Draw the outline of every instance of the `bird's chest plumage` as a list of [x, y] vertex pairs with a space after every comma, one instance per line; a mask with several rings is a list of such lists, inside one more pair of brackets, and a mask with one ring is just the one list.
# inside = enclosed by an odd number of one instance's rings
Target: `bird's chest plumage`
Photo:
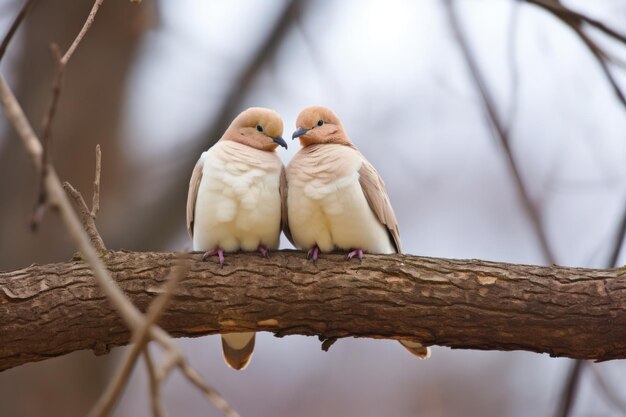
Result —
[[205, 153], [202, 179], [199, 187], [195, 211], [194, 250], [208, 250], [218, 246], [227, 251], [246, 250], [255, 250], [261, 243], [272, 249], [277, 249], [280, 232], [280, 205], [279, 182], [282, 163], [274, 153], [260, 151], [234, 143], [227, 142], [223, 144], [219, 143]]
[[307, 249], [317, 244], [323, 252], [337, 249], [363, 248], [372, 252], [387, 252], [389, 241], [385, 230], [373, 213], [363, 193], [359, 180], [359, 170], [363, 162], [362, 156], [352, 148], [340, 145], [323, 145], [310, 150], [305, 148], [301, 154], [296, 155], [287, 169], [289, 189], [288, 198], [288, 213], [290, 230], [296, 246]]

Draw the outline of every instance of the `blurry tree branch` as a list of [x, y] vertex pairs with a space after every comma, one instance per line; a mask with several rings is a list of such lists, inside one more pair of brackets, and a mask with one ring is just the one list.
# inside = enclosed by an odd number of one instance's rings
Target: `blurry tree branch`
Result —
[[[154, 248], [164, 247], [172, 238], [177, 231], [184, 230], [183, 218], [179, 214], [185, 210], [181, 202], [186, 201], [190, 172], [200, 155], [219, 139], [230, 123], [235, 115], [239, 113], [246, 98], [246, 94], [252, 87], [258, 75], [268, 62], [272, 60], [280, 49], [286, 39], [298, 22], [297, 16], [304, 12], [308, 6], [310, 0], [288, 0], [277, 18], [272, 24], [271, 28], [243, 66], [240, 73], [231, 84], [232, 88], [227, 94], [216, 116], [207, 131], [203, 133], [203, 137], [195, 141], [194, 146], [185, 155], [182, 165], [190, 168], [179, 170], [179, 175], [169, 183], [164, 185], [159, 201], [151, 205], [149, 210], [145, 211], [141, 219], [135, 218], [122, 228], [123, 236], [115, 238], [125, 248], [145, 247], [147, 241]], [[180, 218], [180, 222], [173, 221], [163, 222], [165, 218]]]
[[484, 76], [481, 71], [477, 60], [469, 44], [468, 39], [462, 28], [455, 9], [454, 0], [445, 0], [444, 4], [450, 26], [458, 44], [471, 77], [482, 99], [486, 115], [503, 149], [508, 167], [524, 208], [530, 220], [541, 247], [542, 252], [546, 259], [547, 263], [555, 263], [555, 257], [543, 226], [540, 212], [534, 203], [527, 189], [520, 170], [512, 151], [509, 133], [510, 129], [501, 119], [496, 105]]
[[[253, 254], [233, 254], [224, 269], [211, 262], [199, 262], [200, 256], [169, 253], [109, 252], [101, 258], [115, 281], [134, 305], [144, 311], [161, 292], [164, 277], [181, 258], [193, 257], [187, 277], [177, 286], [169, 305], [157, 323], [176, 337], [245, 331], [270, 331], [279, 336], [293, 334], [314, 335], [324, 339], [355, 337], [409, 339], [456, 348], [496, 350], [525, 350], [582, 359], [606, 360], [626, 358], [626, 309], [623, 301], [626, 290], [626, 269], [590, 269], [517, 265], [474, 260], [464, 261], [394, 255], [368, 255], [363, 263], [349, 262], [341, 255], [327, 255], [315, 265], [307, 261], [301, 252], [281, 251], [266, 259]], [[127, 344], [131, 338], [131, 332], [103, 295], [89, 266], [78, 258], [68, 262], [30, 267], [0, 274], [0, 370], [82, 349], [93, 349], [98, 353], [106, 352], [110, 347]]]
[[[96, 14], [104, 0], [96, 0], [81, 30], [72, 43], [65, 55], [61, 57], [58, 47], [53, 47], [58, 63], [58, 68], [53, 87], [53, 95], [49, 109], [44, 120], [44, 140], [43, 144], [35, 133], [21, 106], [4, 77], [0, 73], [0, 102], [8, 120], [13, 126], [32, 160], [35, 170], [41, 174], [41, 189], [40, 196], [35, 212], [43, 212], [42, 207], [50, 206], [57, 209], [69, 235], [74, 241], [80, 252], [81, 257], [91, 269], [96, 284], [122, 321], [132, 333], [134, 345], [111, 383], [89, 414], [90, 417], [103, 417], [109, 414], [126, 381], [130, 370], [148, 341], [155, 340], [164, 348], [171, 360], [194, 385], [207, 394], [208, 399], [227, 417], [238, 417], [238, 413], [230, 407], [224, 398], [205, 382], [196, 371], [187, 364], [177, 345], [168, 334], [155, 324], [168, 302], [175, 287], [185, 274], [187, 270], [185, 266], [178, 265], [170, 270], [170, 277], [164, 286], [165, 292], [150, 305], [145, 316], [132, 304], [113, 280], [101, 257], [106, 250], [94, 223], [99, 204], [100, 162], [100, 149], [96, 146], [96, 173], [94, 183], [93, 208], [89, 211], [82, 197], [69, 183], [65, 183], [65, 188], [73, 198], [81, 215], [75, 212], [57, 174], [47, 156], [49, 135], [61, 89], [61, 84], [65, 67], [76, 49], [93, 23]], [[14, 32], [9, 31], [2, 44], [7, 44]], [[24, 18], [18, 16], [16, 23]], [[152, 389], [153, 394], [158, 392]]]
[[[75, 213], [56, 173], [52, 166], [48, 166], [44, 173], [43, 180], [50, 203], [53, 207], [57, 208], [70, 236], [74, 241], [91, 272], [98, 291], [105, 295], [103, 301], [110, 303], [116, 316], [136, 335], [139, 344], [144, 345], [144, 333], [148, 333], [151, 339], [156, 341], [174, 358], [173, 363], [180, 368], [184, 375], [202, 391], [210, 390], [214, 395], [208, 397], [225, 416], [234, 417], [239, 416], [222, 397], [199, 377], [198, 373], [187, 364], [177, 345], [167, 333], [152, 322], [162, 311], [149, 312], [147, 318], [131, 303], [112, 278], [96, 247], [92, 241], [93, 237], [86, 230], [86, 226], [81, 222], [81, 217]], [[0, 101], [8, 119], [13, 125], [28, 152], [37, 171], [43, 171], [43, 147], [6, 81], [0, 73]], [[116, 389], [108, 389], [89, 415], [95, 417], [105, 416], [114, 405], [117, 395], [107, 395]], [[157, 300], [156, 307], [160, 309], [164, 308], [167, 298], [163, 301]], [[93, 220], [91, 213], [87, 211], [82, 220], [89, 219]], [[80, 208], [80, 201], [87, 208], [82, 197], [75, 200]], [[68, 184], [67, 188], [70, 192], [73, 188]], [[125, 379], [119, 378], [122, 385]], [[56, 305], [47, 308], [55, 309]], [[61, 325], [66, 328], [67, 323]]]
[[[626, 46], [626, 36], [607, 26], [601, 22], [582, 13], [577, 12], [563, 5], [560, 0], [525, 0], [529, 3], [537, 6], [549, 12], [571, 28], [593, 55], [604, 73], [607, 80], [613, 89], [619, 101], [626, 109], [626, 98], [618, 82], [613, 75], [608, 64], [616, 60], [608, 53], [585, 32], [583, 25], [586, 24], [591, 26], [603, 33], [614, 40], [620, 42]], [[620, 65], [623, 64], [619, 61], [614, 63]]]
[[[512, 175], [527, 212], [532, 222], [535, 232], [539, 239], [544, 255], [549, 263], [556, 263], [554, 254], [548, 242], [539, 210], [531, 199], [512, 153], [509, 137], [512, 120], [516, 103], [512, 102], [508, 124], [505, 128], [476, 58], [463, 31], [452, 0], [445, 0], [445, 5], [448, 18], [470, 73], [483, 100], [483, 104], [490, 121], [502, 145]], [[583, 28], [583, 23], [587, 23], [616, 40], [626, 45], [626, 37], [604, 25], [603, 23], [563, 6], [559, 0], [526, 0], [530, 3], [534, 4], [550, 12], [572, 28], [597, 60], [621, 103], [626, 107], [626, 100], [619, 85], [608, 68], [608, 61], [616, 61], [587, 35]], [[566, 381], [556, 416], [567, 417], [572, 412], [582, 370], [586, 363], [581, 360], [577, 360], [573, 363]], [[619, 226], [613, 251], [610, 256], [609, 266], [616, 267], [618, 258], [621, 250], [626, 229], [626, 211]], [[512, 100], [517, 100], [517, 81], [514, 55], [510, 53], [509, 57], [513, 75], [513, 89]], [[512, 19], [516, 19], [517, 5], [513, 5]], [[515, 30], [512, 24], [510, 28], [512, 34]], [[510, 41], [510, 51], [514, 49]], [[514, 39], [511, 34], [510, 40]]]
[[17, 31], [17, 30], [28, 13], [35, 3], [35, 0], [26, 0], [23, 5], [0, 44], [0, 61], [4, 56], [9, 44]]

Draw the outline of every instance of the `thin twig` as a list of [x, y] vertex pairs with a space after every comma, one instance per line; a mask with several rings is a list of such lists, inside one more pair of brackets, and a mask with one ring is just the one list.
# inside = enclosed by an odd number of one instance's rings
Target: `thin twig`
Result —
[[42, 123], [43, 160], [42, 164], [43, 168], [40, 173], [39, 191], [37, 200], [31, 221], [31, 230], [36, 231], [49, 204], [47, 196], [46, 187], [44, 186], [45, 178], [48, 174], [48, 168], [50, 164], [51, 154], [51, 136], [52, 122], [56, 113], [57, 105], [61, 91], [65, 66], [61, 60], [61, 52], [57, 44], [51, 43], [50, 48], [57, 68], [52, 87], [52, 94], [51, 101]]
[[[179, 357], [178, 365], [186, 376], [207, 395], [212, 402], [229, 417], [238, 415], [219, 394], [201, 379], [199, 375], [189, 366], [179, 353], [177, 345], [166, 332], [154, 324], [169, 296], [163, 298], [159, 304], [150, 307], [147, 320], [128, 299], [112, 279], [97, 251], [91, 243], [90, 237], [83, 227], [69, 200], [53, 167], [45, 164], [43, 145], [34, 132], [20, 105], [3, 76], [0, 73], [0, 100], [5, 110], [8, 120], [12, 123], [30, 156], [36, 169], [40, 173], [45, 170], [44, 181], [46, 192], [51, 204], [57, 207], [70, 235], [74, 240], [87, 264], [91, 267], [95, 278], [105, 295], [140, 342], [145, 340], [148, 335], [162, 345], [170, 354], [177, 353]], [[61, 66], [65, 66], [90, 27], [103, 0], [96, 0], [84, 25], [66, 53], [59, 61]], [[79, 207], [87, 207], [81, 195]], [[98, 190], [94, 189], [94, 199], [98, 199]]]
[[520, 4], [518, 1], [514, 1], [512, 5], [509, 20], [508, 45], [508, 58], [510, 74], [511, 92], [510, 102], [508, 112], [506, 119], [505, 132], [509, 137], [514, 126], [516, 116], [519, 102], [519, 72], [517, 62], [517, 35], [518, 33]]
[[[118, 312], [126, 324], [132, 331], [136, 331], [144, 325], [144, 319], [141, 313], [128, 299], [112, 279], [104, 264], [93, 246], [76, 213], [72, 210], [70, 201], [64, 192], [59, 179], [54, 169], [51, 166], [46, 179], [46, 184], [51, 202], [57, 206], [70, 235], [78, 247], [85, 261], [91, 268], [95, 278], [107, 298]], [[14, 127], [29, 153], [33, 163], [39, 171], [42, 166], [42, 148], [41, 143], [35, 134], [23, 111], [1, 73], [0, 75], [0, 100], [5, 110], [8, 119]], [[174, 353], [178, 348], [172, 338], [162, 329], [153, 324], [150, 328], [150, 336], [167, 350]], [[216, 407], [225, 413], [228, 417], [237, 415], [230, 407], [222, 397], [209, 387], [216, 395], [208, 398], [215, 402]], [[187, 375], [189, 365], [182, 359], [177, 363], [185, 375]], [[208, 385], [203, 382], [203, 391]], [[191, 380], [194, 384], [198, 385], [196, 380]]]
[[219, 392], [218, 392], [204, 381], [200, 374], [186, 362], [181, 362], [178, 366], [186, 378], [201, 391], [202, 391], [207, 399], [227, 417], [241, 417], [230, 405]]
[[[93, 246], [78, 217], [71, 207], [69, 200], [65, 194], [60, 181], [54, 169], [50, 167], [45, 183], [50, 198], [54, 204], [58, 206], [62, 219], [65, 223], [71, 236], [81, 252], [85, 260], [92, 268], [96, 279], [116, 310], [132, 330], [139, 328], [143, 322], [142, 314], [130, 302], [113, 281]], [[5, 110], [7, 118], [15, 128], [30, 156], [38, 172], [42, 170], [42, 160], [43, 148], [13, 93], [10, 89], [4, 77], [0, 73], [0, 99]], [[157, 331], [155, 334], [159, 340], [170, 339]]]
[[[621, 43], [626, 44], [626, 36], [608, 27], [601, 22], [588, 16], [574, 11], [566, 7], [558, 1], [552, 0], [527, 0], [528, 2], [544, 9], [569, 26], [581, 40], [593, 55], [622, 105], [626, 108], [626, 97], [610, 69], [608, 63], [612, 62], [620, 65], [621, 63], [605, 51], [585, 33], [582, 27], [583, 22], [601, 31]], [[572, 364], [567, 382], [565, 386], [561, 404], [558, 415], [564, 417], [568, 417], [573, 409], [573, 403], [577, 387], [582, 374], [581, 369], [584, 363], [579, 360]], [[609, 258], [609, 266], [616, 267], [626, 231], [626, 210], [625, 210], [616, 238], [616, 242]], [[591, 368], [596, 372], [592, 363]]]
[[626, 36], [607, 26], [605, 24], [598, 20], [568, 8], [558, 1], [542, 0], [525, 0], [529, 3], [534, 4], [551, 12], [564, 21], [571, 21], [584, 22], [597, 29], [616, 40], [625, 44], [626, 44]]
[[57, 68], [52, 87], [52, 95], [49, 107], [44, 117], [42, 125], [42, 129], [43, 155], [44, 165], [49, 162], [49, 143], [51, 134], [52, 122], [56, 113], [57, 106], [61, 91], [65, 67], [65, 65], [61, 59], [61, 52], [58, 45], [55, 42], [50, 45], [51, 52]]
[[68, 182], [63, 182], [63, 188], [73, 202], [76, 210], [84, 229], [88, 235], [91, 243], [99, 254], [101, 255], [105, 254], [107, 250], [103, 240], [100, 235], [96, 226], [95, 221], [90, 212], [83, 198], [82, 194], [78, 191]]
[[512, 175], [525, 210], [529, 217], [535, 233], [538, 238], [542, 251], [548, 263], [555, 263], [555, 257], [544, 230], [539, 212], [535, 206], [526, 188], [520, 171], [515, 160], [510, 144], [510, 140], [505, 125], [501, 120], [490, 92], [464, 34], [452, 0], [445, 0], [444, 3], [451, 28], [459, 46], [471, 76], [482, 98], [483, 104], [489, 120], [504, 150], [508, 166]]
[[619, 259], [619, 256], [622, 250], [624, 242], [626, 238], [626, 206], [623, 210], [621, 221], [615, 238], [615, 243], [609, 259], [609, 264], [613, 267], [617, 267]]
[[[551, 264], [555, 264], [555, 256], [549, 244], [544, 230], [539, 212], [533, 203], [526, 188], [519, 169], [513, 156], [508, 135], [510, 126], [506, 127], [500, 120], [498, 113], [485, 81], [463, 32], [458, 18], [456, 14], [452, 0], [445, 1], [448, 18], [453, 31], [462, 52], [471, 75], [482, 97], [484, 106], [494, 129], [504, 149], [509, 168], [512, 174], [525, 209], [531, 220], [535, 233], [538, 238], [546, 260]], [[567, 417], [572, 407], [584, 361], [577, 360], [573, 363], [562, 397], [562, 401], [558, 413], [560, 417]]]
[[191, 383], [204, 393], [206, 398], [227, 417], [241, 417], [230, 405], [219, 392], [205, 382], [197, 371], [190, 366], [182, 357], [178, 357], [170, 352], [166, 358], [162, 362], [160, 367], [156, 373], [156, 379], [159, 384], [164, 382], [175, 367], [178, 367], [186, 378]]
[[91, 216], [94, 220], [97, 216], [100, 206], [100, 187], [101, 165], [101, 149], [99, 143], [96, 146], [96, 158], [95, 173], [93, 185], [93, 192], [92, 201]]
[[[181, 279], [185, 276], [189, 269], [187, 264], [182, 264], [172, 269], [168, 276], [163, 291], [157, 298], [148, 308], [143, 325], [133, 333], [132, 342], [132, 347], [127, 352], [121, 364], [117, 369], [115, 374], [91, 411], [87, 416], [94, 417], [106, 416], [110, 413], [124, 387], [137, 360], [140, 354], [149, 340], [149, 329], [160, 318], [172, 296], [175, 289]], [[172, 351], [179, 358], [182, 356], [177, 348]]]
[[611, 386], [606, 380], [597, 367], [592, 364], [589, 368], [592, 372], [598, 384], [597, 384], [604, 394], [607, 400], [615, 406], [622, 414], [622, 415], [626, 415], [626, 402], [613, 390]]
[[156, 377], [155, 365], [152, 359], [150, 353], [149, 348], [146, 344], [143, 348], [143, 353], [149, 378], [150, 388], [151, 407], [154, 417], [165, 417], [166, 415], [161, 400], [159, 390], [159, 382]]
[[[60, 96], [63, 78], [66, 66], [76, 49], [93, 23], [95, 19], [96, 14], [104, 0], [96, 0], [81, 30], [63, 56], [61, 56], [60, 49], [56, 43], [51, 44], [51, 49], [57, 65], [57, 70], [53, 82], [51, 102], [44, 118], [42, 139], [43, 145], [43, 160], [42, 164], [43, 168], [40, 172], [40, 189], [31, 222], [31, 230], [36, 231], [49, 204], [47, 192], [44, 183], [49, 171], [51, 125], [55, 115], [58, 101]], [[99, 171], [97, 177], [99, 181]]]
[[576, 360], [572, 365], [568, 374], [567, 381], [568, 381], [563, 390], [560, 405], [556, 415], [560, 417], [567, 417], [573, 409], [573, 406], [576, 398], [576, 394], [581, 377], [583, 367], [587, 362], [580, 360]]
[[35, 0], [26, 0], [20, 11], [11, 25], [0, 46], [0, 62], [4, 56], [9, 44], [17, 30], [28, 13], [32, 7], [35, 3]]
[[595, 58], [618, 99], [626, 109], [626, 98], [618, 82], [615, 78], [610, 69], [608, 63], [610, 60], [609, 56], [605, 53], [601, 47], [596, 43], [584, 32], [580, 26], [570, 24], [570, 26], [588, 48]]
[[551, 13], [558, 19], [570, 27], [582, 41], [593, 55], [599, 65], [621, 104], [626, 108], [626, 97], [619, 84], [612, 73], [608, 65], [612, 60], [611, 56], [607, 53], [584, 31], [582, 26], [583, 22], [588, 24], [603, 32], [614, 39], [626, 45], [626, 36], [619, 33], [603, 24], [602, 22], [574, 11], [564, 6], [560, 2], [553, 0], [527, 0], [528, 2], [537, 6]]
[[93, 5], [87, 18], [84, 24], [79, 33], [74, 40], [64, 55], [61, 59], [62, 64], [65, 65], [67, 64], [74, 52], [92, 25], [95, 19], [97, 13], [104, 0], [96, 0]]

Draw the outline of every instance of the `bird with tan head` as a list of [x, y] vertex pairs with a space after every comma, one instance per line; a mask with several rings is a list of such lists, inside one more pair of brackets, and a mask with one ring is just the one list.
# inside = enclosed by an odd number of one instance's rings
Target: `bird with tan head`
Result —
[[[283, 165], [275, 151], [278, 146], [288, 147], [282, 136], [283, 123], [279, 113], [263, 108], [249, 108], [235, 118], [218, 142], [200, 156], [191, 176], [187, 204], [187, 228], [193, 240], [193, 251], [204, 251], [203, 260], [215, 255], [223, 266], [225, 252], [248, 251], [258, 251], [265, 257], [269, 251], [278, 249], [281, 227], [281, 199], [280, 189], [281, 179], [285, 174]], [[234, 369], [243, 369], [248, 365], [254, 348], [255, 336], [253, 332], [226, 334], [221, 337], [225, 362]]]
[[[318, 105], [303, 109], [298, 117], [292, 139], [299, 139], [302, 147], [289, 164], [286, 171], [287, 188], [286, 199], [287, 212], [283, 217], [283, 228], [286, 236], [296, 247], [308, 251], [306, 256], [315, 261], [321, 252], [330, 252], [336, 250], [346, 251], [349, 259], [355, 257], [362, 259], [364, 253], [386, 254], [402, 252], [398, 224], [382, 180], [377, 171], [358, 150], [348, 136], [338, 116], [330, 109]], [[400, 340], [400, 343], [412, 353], [421, 358], [430, 356], [429, 348], [416, 342]]]

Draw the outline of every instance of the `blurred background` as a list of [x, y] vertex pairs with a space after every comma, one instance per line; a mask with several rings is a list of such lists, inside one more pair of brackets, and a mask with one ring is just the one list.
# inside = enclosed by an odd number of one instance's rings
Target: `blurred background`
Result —
[[[111, 0], [104, 3], [93, 26], [68, 65], [53, 131], [53, 162], [60, 176], [90, 196], [96, 143], [101, 143], [103, 158], [100, 231], [109, 249], [180, 250], [191, 247], [185, 228], [185, 202], [189, 177], [199, 155], [217, 140], [233, 117], [248, 106], [269, 106], [283, 115], [288, 139], [300, 109], [311, 104], [328, 105], [338, 113], [352, 139], [383, 177], [398, 217], [406, 253], [449, 258], [475, 258], [520, 263], [599, 267], [626, 263], [626, 250], [614, 260], [626, 211], [626, 108], [618, 90], [626, 88], [626, 45], [589, 24], [561, 18], [528, 0], [457, 0], [452, 15], [445, 0], [329, 0], [145, 1], [140, 5]], [[192, 363], [244, 416], [617, 416], [626, 415], [626, 366], [623, 361], [583, 365], [567, 412], [562, 402], [575, 362], [532, 353], [463, 351], [434, 347], [432, 359], [418, 362], [393, 341], [341, 339], [325, 354], [316, 338], [292, 336], [278, 340], [265, 332], [258, 336], [254, 359], [246, 372], [233, 372], [222, 363], [219, 336], [180, 340]], [[119, 347], [106, 357], [81, 352], [0, 372], [0, 417], [85, 415], [103, 389], [124, 349]], [[57, 217], [49, 213], [36, 235], [28, 230], [38, 187], [28, 156], [0, 113], [0, 271], [68, 259], [74, 250]], [[92, 2], [73, 0], [39, 1], [23, 24], [0, 67], [35, 126], [39, 126], [49, 102], [54, 68], [48, 44], [56, 41], [64, 51], [81, 28]], [[163, 388], [164, 405], [171, 416], [219, 416], [218, 412], [176, 373]], [[626, 35], [626, 3], [620, 0], [546, 2], [566, 6]], [[147, 377], [139, 363], [114, 416], [150, 416]], [[5, 33], [23, 2], [0, 0], [0, 35]], [[494, 114], [490, 117], [468, 62], [475, 62]], [[300, 146], [295, 143], [279, 154], [287, 163]]]

